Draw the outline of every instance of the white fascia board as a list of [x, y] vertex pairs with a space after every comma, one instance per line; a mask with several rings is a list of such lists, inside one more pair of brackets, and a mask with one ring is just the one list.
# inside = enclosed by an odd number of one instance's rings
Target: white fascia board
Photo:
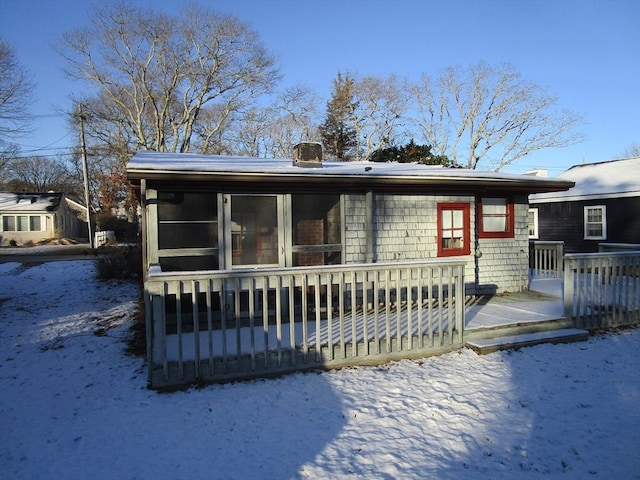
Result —
[[[611, 193], [587, 195], [573, 195], [549, 197], [535, 198], [529, 198], [529, 204], [553, 203], [566, 202], [579, 201], [602, 200], [617, 198], [621, 198], [640, 197], [640, 191], [631, 191], [627, 192]], [[545, 194], [539, 194], [540, 196]]]

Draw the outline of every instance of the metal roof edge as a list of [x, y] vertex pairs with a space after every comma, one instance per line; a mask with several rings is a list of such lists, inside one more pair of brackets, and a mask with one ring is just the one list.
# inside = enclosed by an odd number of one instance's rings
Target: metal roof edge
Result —
[[640, 191], [631, 191], [627, 192], [622, 192], [580, 195], [553, 196], [553, 195], [529, 199], [529, 204], [551, 203], [568, 202], [573, 201], [596, 200], [618, 198], [640, 197]]
[[135, 169], [128, 169], [129, 180], [140, 180], [144, 179], [154, 181], [172, 180], [195, 181], [205, 181], [216, 179], [241, 183], [241, 182], [287, 184], [295, 183], [322, 184], [330, 183], [368, 185], [372, 186], [402, 184], [414, 186], [418, 185], [448, 187], [462, 186], [473, 187], [516, 188], [538, 193], [566, 191], [576, 184], [572, 181], [539, 177], [517, 176], [504, 177], [487, 175], [468, 175], [464, 176], [448, 175], [400, 175], [386, 174], [382, 175], [350, 174], [325, 174], [318, 172], [309, 173], [285, 172], [240, 172], [198, 171]]

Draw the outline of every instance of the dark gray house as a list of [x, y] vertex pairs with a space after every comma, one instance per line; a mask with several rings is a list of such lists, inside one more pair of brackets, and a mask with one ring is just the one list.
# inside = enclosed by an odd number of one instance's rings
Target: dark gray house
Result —
[[585, 253], [598, 251], [600, 243], [613, 243], [636, 244], [640, 243], [640, 157], [626, 159], [577, 165], [558, 175], [558, 179], [575, 182], [575, 187], [566, 191], [536, 193], [529, 197], [530, 208], [529, 212], [530, 238], [543, 241], [563, 241], [566, 253]]

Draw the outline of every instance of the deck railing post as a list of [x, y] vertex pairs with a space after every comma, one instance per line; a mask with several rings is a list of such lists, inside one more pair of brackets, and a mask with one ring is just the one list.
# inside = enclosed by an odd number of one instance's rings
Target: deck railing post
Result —
[[563, 294], [564, 316], [567, 318], [574, 318], [574, 287], [575, 283], [574, 274], [574, 262], [571, 258], [565, 257], [563, 263], [564, 263], [563, 270], [564, 268], [563, 283]]

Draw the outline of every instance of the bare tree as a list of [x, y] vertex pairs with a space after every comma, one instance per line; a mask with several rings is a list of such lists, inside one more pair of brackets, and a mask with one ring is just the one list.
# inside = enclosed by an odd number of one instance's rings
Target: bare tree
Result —
[[621, 154], [621, 158], [633, 158], [640, 157], [640, 143], [634, 143], [624, 150]]
[[426, 142], [430, 144], [437, 155], [445, 155], [456, 164], [472, 169], [482, 165], [498, 171], [528, 153], [545, 148], [569, 146], [582, 140], [582, 135], [574, 129], [584, 121], [581, 116], [568, 110], [557, 110], [558, 99], [548, 94], [545, 88], [522, 79], [520, 74], [509, 63], [495, 68], [483, 62], [466, 69], [451, 67], [445, 69], [436, 79], [424, 74], [420, 83], [414, 86], [413, 92], [418, 112], [417, 123]]
[[51, 191], [66, 192], [73, 189], [71, 182], [71, 176], [66, 164], [62, 160], [49, 158], [40, 156], [18, 157], [12, 162], [10, 170], [10, 178], [7, 182], [7, 188], [14, 191], [44, 192]]
[[12, 164], [19, 156], [19, 147], [10, 141], [29, 131], [31, 119], [30, 107], [34, 100], [33, 92], [34, 83], [31, 77], [18, 61], [14, 50], [7, 41], [0, 40], [0, 187], [6, 188]]
[[15, 137], [27, 132], [31, 119], [30, 107], [34, 99], [33, 95], [34, 83], [31, 77], [18, 61], [14, 49], [6, 42], [0, 39], [0, 138]]
[[269, 133], [274, 122], [273, 113], [269, 108], [255, 107], [235, 117], [231, 127], [231, 142], [234, 154], [239, 155], [257, 157], [266, 157], [269, 149]]
[[19, 149], [17, 145], [13, 143], [6, 142], [0, 141], [0, 189], [5, 189], [7, 188], [6, 184], [9, 179], [9, 171], [11, 164], [17, 157], [19, 153]]
[[277, 95], [272, 104], [266, 107], [254, 107], [234, 115], [231, 121], [230, 129], [232, 133], [229, 138], [229, 145], [234, 154], [264, 157], [291, 158], [293, 146], [301, 141], [317, 141], [320, 137], [317, 127], [320, 101], [312, 89], [298, 85], [287, 88]]
[[373, 152], [396, 144], [400, 137], [406, 136], [403, 126], [406, 119], [409, 98], [408, 89], [396, 76], [391, 75], [385, 78], [367, 76], [356, 80], [354, 87], [355, 98], [353, 114], [356, 133], [358, 157], [366, 160]]
[[286, 89], [278, 95], [271, 109], [274, 113], [274, 121], [270, 128], [270, 140], [271, 150], [270, 155], [274, 157], [287, 158], [291, 157], [293, 146], [302, 141], [320, 141], [320, 135], [318, 128], [320, 116], [320, 100], [312, 89], [305, 86], [297, 85]]
[[[74, 31], [64, 36], [59, 51], [68, 62], [68, 72], [72, 77], [86, 81], [97, 93], [111, 115], [100, 120], [115, 129], [126, 128], [135, 144], [131, 149], [150, 149], [160, 151], [189, 152], [196, 129], [205, 129], [204, 120], [212, 120], [202, 113], [215, 104], [216, 112], [225, 116], [244, 107], [261, 94], [270, 91], [279, 76], [274, 60], [261, 43], [255, 32], [235, 18], [192, 5], [175, 18], [148, 10], [143, 11], [123, 3], [97, 8], [90, 28]], [[211, 122], [205, 127], [218, 128], [225, 122]], [[212, 136], [215, 131], [204, 134]]]

